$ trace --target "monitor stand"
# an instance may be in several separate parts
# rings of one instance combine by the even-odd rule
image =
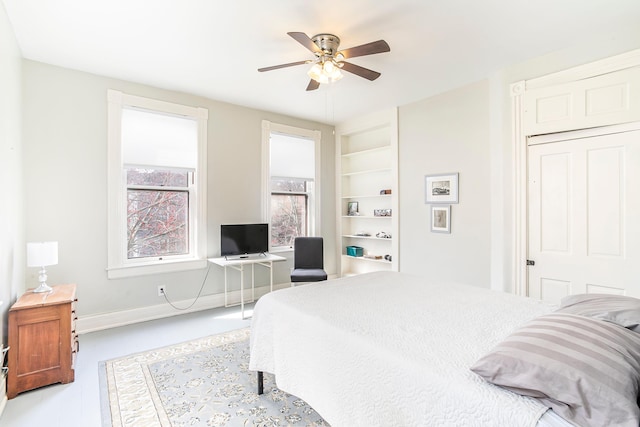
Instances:
[[[224,259],[228,261],[231,260],[240,260],[249,259],[253,254],[244,254],[242,255],[234,255],[230,256],[226,255],[225,254]],[[262,256],[263,257],[267,257],[267,253],[265,252],[254,254],[258,256],[258,257]]]

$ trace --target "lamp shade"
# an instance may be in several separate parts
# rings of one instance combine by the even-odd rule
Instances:
[[[27,244],[27,265],[31,267],[41,267],[58,264],[58,242],[31,242]]]

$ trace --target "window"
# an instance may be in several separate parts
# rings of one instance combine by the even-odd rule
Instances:
[[[271,247],[291,247],[296,236],[308,236],[310,218],[309,213],[309,205],[313,195],[313,181],[301,179],[295,179],[275,177],[271,177],[271,192],[270,196],[271,210],[271,239],[270,243]]]
[[[206,263],[206,215],[205,211],[206,153],[206,132],[207,110],[175,104],[109,91],[109,237],[108,276],[113,278],[205,267]]]
[[[193,172],[143,168],[124,166],[127,178],[127,259],[158,258],[175,255],[184,255],[189,253],[189,210],[190,190],[189,182]]]
[[[270,250],[287,250],[292,247],[295,237],[316,235],[320,231],[315,219],[319,217],[319,201],[317,197],[319,193],[319,154],[320,132],[263,122],[263,168],[265,221],[269,222],[271,227]]]

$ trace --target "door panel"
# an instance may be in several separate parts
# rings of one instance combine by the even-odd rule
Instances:
[[[528,146],[529,236],[528,258],[535,261],[535,265],[528,267],[528,295],[557,304],[564,295],[580,293],[606,293],[623,294],[640,297],[640,204],[640,130]]]
[[[540,247],[544,252],[566,253],[570,252],[570,210],[571,178],[570,174],[572,157],[570,153],[563,152],[541,155],[540,160],[540,228]]]
[[[587,150],[587,177],[588,181],[587,192],[588,207],[587,216],[588,226],[587,235],[588,239],[587,252],[594,257],[598,255],[619,257],[623,256],[622,250],[623,234],[624,229],[623,222],[624,195],[623,190],[624,180],[624,147],[609,148],[592,150]]]

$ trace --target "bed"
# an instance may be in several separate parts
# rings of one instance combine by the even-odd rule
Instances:
[[[542,302],[505,293],[457,284],[434,284],[415,276],[393,272],[375,272],[281,290],[263,296],[256,304],[252,320],[250,369],[274,374],[278,387],[305,400],[332,426],[567,426],[572,424],[550,411],[547,402],[521,395],[491,383],[470,369],[489,354],[518,328],[529,321],[553,314],[555,307]],[[638,380],[634,378],[631,392],[638,396]],[[640,372],[640,355],[633,368]],[[495,362],[488,360],[487,365],[494,366]]]

